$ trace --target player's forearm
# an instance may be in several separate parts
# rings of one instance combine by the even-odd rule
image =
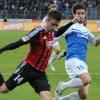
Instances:
[[[74,24],[75,23],[71,22],[59,28],[57,32],[58,32],[57,37],[63,34],[70,26]]]
[[[58,34],[56,34],[57,36],[55,37],[58,37],[64,33],[65,33],[66,30],[72,25],[77,22],[78,22],[78,18],[76,16],[72,21],[67,24],[63,26],[58,29]]]
[[[22,40],[20,40],[18,41],[5,46],[2,48],[0,48],[0,53],[1,53],[8,50],[12,50],[17,48],[25,44]]]

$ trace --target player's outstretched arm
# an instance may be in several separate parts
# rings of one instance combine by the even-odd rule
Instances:
[[[64,33],[70,26],[77,22],[78,22],[78,18],[75,17],[72,21],[59,28],[57,31],[56,37],[58,37]]]
[[[3,53],[4,51],[11,50],[15,49],[25,44],[26,43],[21,40],[18,41],[10,44],[9,44],[1,48],[0,49],[0,53]]]

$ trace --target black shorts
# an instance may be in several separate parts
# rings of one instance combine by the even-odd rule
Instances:
[[[50,91],[50,84],[49,83],[46,75],[45,72],[42,72],[34,68],[29,64],[25,62],[22,62],[17,68],[16,70],[11,76],[5,83],[8,89],[11,90],[12,90],[16,87],[27,82],[35,89],[35,92],[40,93],[42,91]]]

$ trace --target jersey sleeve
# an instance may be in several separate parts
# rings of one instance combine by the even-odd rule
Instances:
[[[67,35],[72,33],[73,31],[72,26],[70,27],[64,32],[63,37],[65,37]]]
[[[34,39],[38,37],[38,32],[39,34],[42,29],[43,31],[42,27],[39,27],[31,31],[28,35],[23,37],[19,40],[16,42],[11,43],[1,48],[0,49],[0,53],[1,53],[8,50],[12,50],[17,48],[28,43],[31,43]]]
[[[18,40],[18,41],[11,43],[1,48],[0,49],[0,53],[1,53],[8,50],[12,50],[17,48],[25,44],[22,40]]]
[[[34,41],[34,39],[38,38],[38,36],[41,30],[43,30],[43,28],[41,27],[39,27],[33,30],[27,35],[23,37],[22,36],[22,41],[26,43],[28,43]]]
[[[59,37],[60,35],[64,34],[67,29],[72,25],[75,23],[71,22],[59,28],[55,33],[56,33],[55,36],[55,37]]]
[[[67,30],[61,35],[57,37],[55,35],[55,38],[53,40],[53,44],[54,44],[58,41],[63,38],[65,38],[65,34],[66,35],[71,33],[71,27]],[[69,33],[69,31],[70,31],[70,32]]]
[[[88,31],[89,34],[88,35],[89,42],[94,45],[96,45],[96,39],[94,35],[90,32]]]

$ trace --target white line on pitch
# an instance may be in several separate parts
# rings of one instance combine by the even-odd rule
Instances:
[[[46,74],[55,75],[66,75],[68,73],[64,73],[56,72],[58,73],[54,72],[52,73],[48,73]],[[99,75],[100,73],[89,73],[92,75]],[[5,75],[9,75],[13,73],[4,73],[0,72]]]

